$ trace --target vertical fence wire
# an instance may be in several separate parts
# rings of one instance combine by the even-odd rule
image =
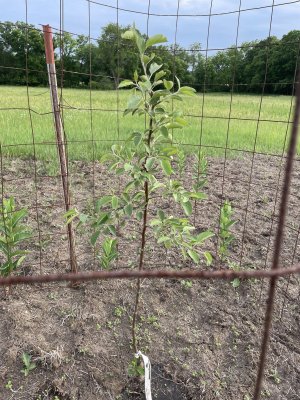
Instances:
[[[229,108],[227,125],[226,134],[226,138],[224,154],[224,158],[222,175],[221,192],[220,204],[219,219],[220,221],[221,217],[222,207],[224,203],[225,178],[226,172],[226,168],[228,148],[229,137],[232,112],[233,103],[234,89],[235,80],[237,63],[238,48],[238,41],[240,24],[241,10],[242,0],[239,0],[239,5],[237,18],[237,22],[235,40],[235,49],[234,64],[232,74],[232,78],[230,94],[230,101]],[[220,224],[218,224],[217,245],[216,251],[218,252],[220,239]]]
[[[208,56],[209,42],[210,36],[211,22],[213,5],[214,0],[210,0],[210,4],[208,20],[206,39],[205,57],[204,68],[204,74],[202,90],[202,96],[200,96],[202,101],[201,108],[200,117],[199,115],[200,121],[199,143],[198,148],[198,154],[197,177],[198,182],[200,178],[200,161],[202,154],[202,143],[203,135],[204,127],[203,129],[204,117],[204,110],[205,100],[207,72]],[[194,204],[195,215],[194,216],[194,225],[196,222],[197,215],[198,213],[198,209],[196,201]]]
[[[249,177],[249,182],[247,188],[247,195],[245,213],[243,224],[242,240],[241,244],[240,261],[240,266],[242,266],[244,252],[245,238],[247,226],[247,221],[249,204],[251,195],[251,187],[253,175],[255,155],[256,155],[256,150],[258,135],[260,124],[262,109],[263,100],[265,92],[265,89],[267,81],[267,77],[269,61],[269,56],[271,37],[272,26],[274,9],[274,0],[273,0],[272,5],[269,25],[268,38],[268,44],[266,48],[266,61],[265,66],[264,81],[262,87],[262,93],[261,93],[259,106],[258,115],[256,126],[253,150],[251,158],[251,163]]]
[[[174,39],[172,57],[172,77],[173,85],[175,85],[176,69],[176,46],[177,42],[178,26],[179,18],[180,4],[180,0],[177,0],[176,5],[175,27],[174,34]],[[164,251],[165,261],[165,267],[167,267],[169,263],[169,259],[168,255],[169,253],[169,249],[165,247]],[[172,129],[171,132],[171,142],[173,145],[174,141],[174,129]],[[172,205],[171,204],[170,198],[169,197],[167,203],[168,209],[170,209]],[[172,99],[171,101],[171,105],[172,113],[174,110],[174,99]],[[148,9],[148,14],[150,10],[151,9]]]
[[[93,77],[92,62],[92,49],[91,26],[91,4],[88,0],[87,4],[88,10],[88,32],[89,54],[89,103],[90,129],[92,149],[92,188],[93,210],[95,214],[96,199],[95,182],[95,162],[96,164],[95,150],[96,144],[94,134],[94,130],[93,107],[92,84]],[[94,265],[96,262],[96,250],[93,246],[93,257]],[[96,233],[94,229],[93,234]]]
[[[38,240],[39,246],[39,268],[41,274],[42,272],[42,251],[41,242],[42,244],[41,229],[39,212],[38,195],[38,184],[37,161],[36,150],[35,137],[32,114],[31,108],[29,88],[29,79],[28,56],[29,49],[28,42],[29,44],[28,35],[28,0],[25,0],[25,19],[26,23],[25,34],[25,50],[24,48],[25,54],[25,63],[26,83],[27,105],[30,124],[32,142],[33,152],[34,174],[34,185],[35,191],[34,195],[35,209],[37,228]]]

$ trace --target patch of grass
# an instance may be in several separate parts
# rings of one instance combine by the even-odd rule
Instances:
[[[230,94],[205,94],[204,99],[201,93],[195,98],[190,98],[185,101],[183,106],[189,126],[174,131],[174,140],[183,144],[187,152],[199,151],[197,145],[201,144],[206,154],[213,156],[223,156],[225,146],[236,150],[227,152],[229,157],[240,156],[241,151],[253,151],[256,137],[256,151],[273,154],[281,154],[287,133],[291,98],[287,96],[267,96],[263,98],[259,124],[257,125],[260,103],[260,96],[234,94],[233,98],[229,126],[228,121],[230,109]],[[69,160],[89,160],[97,159],[115,143],[126,138],[132,131],[144,129],[144,118],[138,116],[123,118],[122,113],[116,110],[125,110],[128,90],[114,91],[92,91],[92,113],[90,109],[90,94],[88,90],[72,89],[63,89],[63,120],[68,140]],[[34,154],[33,139],[37,158],[50,161],[58,168],[49,91],[45,88],[29,88],[29,101],[31,113],[28,111],[27,92],[25,87],[0,86],[0,129],[4,155],[32,158]],[[300,143],[297,151],[300,153]],[[203,118],[201,117],[203,105]]]

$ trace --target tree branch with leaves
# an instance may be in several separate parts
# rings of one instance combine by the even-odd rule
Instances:
[[[155,62],[155,54],[152,50],[154,45],[166,42],[166,38],[160,34],[150,37],[147,41],[134,27],[122,34],[122,38],[133,42],[137,48],[141,66],[142,76],[135,70],[132,80],[124,80],[119,84],[119,88],[131,88],[132,93],[123,115],[137,115],[145,118],[146,123],[144,131],[134,131],[124,143],[113,145],[110,153],[104,155],[102,159],[117,176],[124,175],[130,178],[120,194],[106,195],[96,202],[96,212],[94,216],[80,216],[85,220],[90,221],[94,230],[92,242],[95,246],[103,238],[102,253],[106,258],[101,267],[109,268],[109,259],[113,262],[117,256],[117,229],[125,228],[134,221],[141,225],[139,251],[137,259],[137,269],[142,270],[145,265],[145,250],[149,239],[148,230],[152,233],[158,246],[163,246],[167,249],[174,248],[181,252],[183,258],[198,264],[202,257],[209,265],[212,260],[210,253],[202,250],[203,243],[214,234],[208,230],[194,235],[195,228],[190,221],[193,210],[192,202],[206,199],[206,195],[200,191],[196,181],[191,190],[186,189],[177,172],[179,167],[183,178],[185,157],[182,156],[182,150],[173,143],[173,130],[181,129],[187,125],[182,112],[175,110],[170,105],[174,102],[182,102],[184,96],[195,96],[195,90],[187,86],[181,86],[179,79],[175,76],[175,82],[165,79],[166,74],[162,65]],[[136,332],[141,290],[141,280],[138,278],[132,322],[132,343],[134,351],[138,351],[139,345]],[[156,206],[157,200],[160,196],[181,205],[181,215],[168,215]],[[111,247],[115,256],[108,257]],[[151,214],[153,206],[156,215]],[[69,219],[75,216],[71,213]]]

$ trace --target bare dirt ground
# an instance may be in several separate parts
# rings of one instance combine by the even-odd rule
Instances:
[[[56,284],[14,287],[9,297],[5,297],[3,288],[0,293],[0,400],[65,400],[144,399],[143,382],[128,377],[128,367],[133,357],[130,332],[135,290],[135,281],[103,281],[96,283],[84,283],[77,289],[69,289],[66,284]],[[153,367],[153,400],[251,399],[255,382],[266,299],[267,283],[255,280],[243,281],[235,289],[230,281],[194,281],[191,287],[184,282],[173,280],[143,280],[139,325],[139,339],[141,350],[149,356]],[[199,231],[209,228],[218,233],[218,218],[222,199],[228,198],[232,203],[236,224],[234,228],[235,240],[231,247],[230,260],[242,268],[269,268],[278,218],[278,207],[282,177],[282,167],[280,157],[256,155],[227,160],[224,170],[224,159],[208,159],[208,181],[205,190],[209,198],[196,206],[195,226]],[[4,159],[2,175],[5,196],[14,195],[18,204],[29,208],[28,222],[35,235],[27,246],[31,252],[19,273],[30,274],[66,272],[69,268],[60,177],[49,177],[46,164],[30,160]],[[300,399],[299,292],[298,278],[293,277],[279,280],[272,335],[262,399]],[[124,183],[116,180],[99,163],[91,164],[76,161],[70,165],[73,204],[81,210],[93,207],[93,199],[118,189]],[[284,266],[300,262],[299,241],[300,165],[297,159],[295,168],[281,261]],[[162,267],[175,268],[191,267],[191,263],[179,259],[177,252],[155,247],[150,238],[146,261],[148,268]],[[138,246],[138,234],[134,225],[131,232],[122,233],[120,248],[121,255],[116,268],[135,266]],[[89,234],[80,230],[77,234],[77,253],[79,266],[83,270],[98,269],[93,250],[88,241]],[[36,366],[26,378],[21,372],[23,352],[30,354]],[[174,213],[174,205],[163,199],[151,206],[153,214],[159,206],[167,213]],[[215,252],[217,241],[216,236],[207,245],[214,255],[213,269],[230,267],[218,263]],[[191,181],[193,160],[192,156],[185,177],[187,184]],[[204,264],[193,268],[208,268]]]

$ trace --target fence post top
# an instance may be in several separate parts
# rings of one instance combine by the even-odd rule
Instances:
[[[47,25],[43,25],[44,40],[45,46],[46,60],[47,64],[53,64],[55,63],[54,58],[53,44],[52,33],[52,29],[50,25],[48,23]]]

